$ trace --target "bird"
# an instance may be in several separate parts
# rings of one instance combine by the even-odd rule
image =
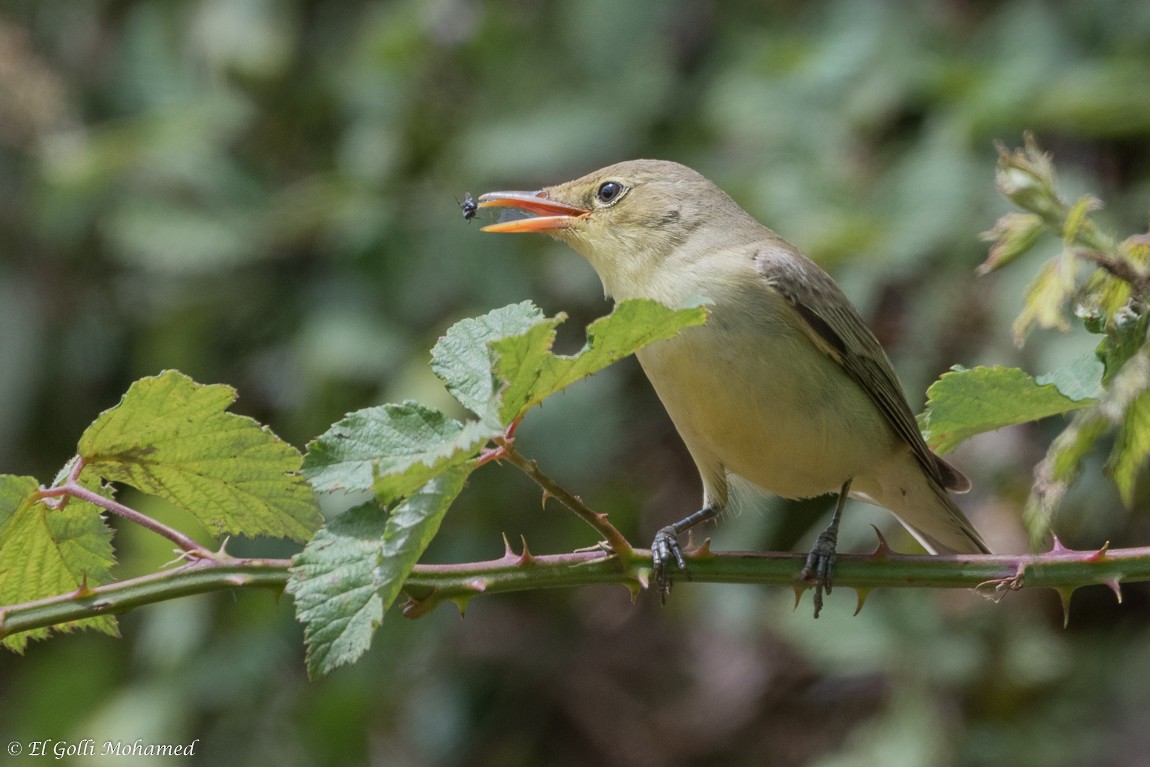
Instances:
[[[490,192],[478,197],[478,207],[513,207],[531,216],[484,226],[482,231],[496,233],[545,233],[584,256],[598,274],[606,295],[615,301],[645,297],[675,308],[704,297],[710,304],[708,321],[638,350],[636,356],[698,469],[703,486],[700,510],[657,531],[651,546],[652,575],[665,601],[673,580],[673,569],[688,574],[678,537],[696,525],[719,516],[730,505],[733,476],[776,496],[794,500],[838,493],[830,524],[819,534],[800,574],[814,588],[815,618],[833,585],[838,529],[846,499],[852,497],[890,510],[930,554],[991,553],[985,542],[948,493],[969,491],[970,480],[927,447],[887,354],[843,291],[819,265],[748,213],[714,183],[690,168],[672,161],[640,159],[613,164],[572,181],[534,191]]]

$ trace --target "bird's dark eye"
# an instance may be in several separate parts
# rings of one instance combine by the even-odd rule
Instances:
[[[607,181],[600,185],[596,193],[596,199],[601,204],[609,204],[616,200],[623,191],[623,187],[620,183],[613,181]]]

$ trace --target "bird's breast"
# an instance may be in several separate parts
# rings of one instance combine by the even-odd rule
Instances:
[[[715,300],[707,325],[687,329],[674,338],[652,344],[638,353],[639,360],[704,476],[725,471],[739,475],[771,493],[790,498],[809,497],[837,490],[846,479],[859,475],[895,450],[896,440],[879,411],[834,360],[814,346],[799,324],[803,321],[774,290],[764,285],[752,302]]]

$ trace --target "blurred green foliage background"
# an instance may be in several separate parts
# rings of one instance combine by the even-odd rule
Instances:
[[[632,2],[216,0],[5,0],[0,5],[0,471],[49,479],[71,455],[81,430],[137,378],[169,367],[240,390],[238,408],[300,447],[350,409],[409,398],[451,406],[427,366],[429,347],[452,322],[523,298],[571,315],[565,344],[581,344],[578,328],[608,310],[593,271],[576,256],[544,238],[485,236],[459,216],[462,194],[559,182],[612,162],[645,155],[691,164],[835,274],[888,347],[916,408],[928,383],[952,364],[1013,364],[1041,374],[1090,349],[1093,338],[1039,334],[1018,351],[1008,329],[1039,256],[986,279],[972,273],[986,253],[978,238],[1008,206],[993,192],[994,139],[1015,146],[1028,128],[1053,152],[1068,196],[1090,190],[1109,203],[1100,219],[1122,236],[1145,228],[1150,190],[1150,3],[1131,1]],[[567,765],[1138,765],[1150,746],[1150,634],[1147,589],[1130,586],[1120,607],[1104,586],[1078,592],[1067,630],[1054,594],[1013,594],[997,605],[969,593],[875,593],[857,618],[852,593],[835,593],[817,624],[781,590],[680,584],[665,610],[647,593],[633,606],[623,588],[475,599],[464,622],[445,608],[414,623],[390,613],[368,658],[320,682],[308,683],[290,601],[252,592],[187,599],[126,615],[122,640],[77,634],[0,657],[0,740],[199,742],[193,764],[466,766]],[[695,470],[635,363],[627,361],[553,399],[526,419],[518,445],[640,543],[699,503]],[[439,562],[500,556],[502,532],[542,553],[592,544],[591,533],[508,467],[477,472],[427,557]],[[981,436],[953,456],[977,487],[962,503],[997,551],[1024,551],[1019,515],[1034,465],[1059,423]],[[1147,545],[1147,516],[1123,511],[1098,459],[1055,526],[1071,546]],[[806,548],[827,507],[822,501],[751,509],[714,529],[717,547]],[[151,571],[173,557],[163,540],[120,526],[121,576]],[[900,548],[914,548],[885,512],[852,506],[841,549],[867,550],[878,524]],[[294,549],[268,542],[233,542],[236,550],[288,557]],[[204,536],[168,509],[146,510]]]

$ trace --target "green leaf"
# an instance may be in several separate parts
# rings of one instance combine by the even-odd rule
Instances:
[[[684,328],[706,322],[707,311],[704,305],[675,310],[656,301],[645,299],[633,299],[619,303],[611,314],[595,321],[587,328],[587,341],[582,350],[574,355],[557,355],[551,352],[558,320],[539,323],[521,335],[493,341],[490,345],[496,356],[495,373],[507,384],[501,395],[499,414],[502,424],[509,424],[522,416],[524,412],[554,393],[653,342],[672,337]]]
[[[419,488],[437,474],[472,458],[499,430],[474,421],[464,424],[432,408],[411,401],[400,404],[389,404],[358,411],[347,416],[310,444],[303,465],[303,474],[318,492],[374,492],[380,504],[385,506]]]
[[[462,320],[453,325],[432,349],[431,369],[444,381],[449,392],[468,409],[481,417],[489,415],[498,390],[498,383],[492,371],[492,361],[488,343],[502,338],[524,334],[537,325],[549,324],[553,327],[561,319],[549,320],[529,300],[494,310],[480,317]]]
[[[1067,366],[1035,378],[1035,383],[1039,386],[1053,384],[1063,395],[1072,400],[1085,403],[1103,396],[1102,377],[1105,367],[1095,354],[1090,353],[1080,357]]]
[[[321,676],[360,657],[369,647],[373,634],[382,621],[384,606],[378,591],[376,572],[382,556],[382,538],[388,517],[376,506],[370,503],[352,509],[327,523],[294,559],[286,591],[295,598],[297,618],[305,625],[308,671],[314,677]]]
[[[463,488],[468,473],[464,467],[454,467],[435,478],[396,507],[389,515],[370,504],[360,506],[329,522],[293,561],[287,590],[296,600],[297,618],[304,623],[308,671],[313,678],[323,676],[341,666],[355,661],[367,650],[387,608],[396,600],[402,585],[436,533],[448,508]]]
[[[1079,377],[1086,371],[1085,366],[1076,374],[1069,371],[1047,376],[1051,383],[1040,383],[1019,369],[1000,367],[957,368],[943,375],[929,388],[927,408],[920,420],[927,442],[936,451],[944,455],[970,436],[1004,427],[1069,412],[1090,405],[1095,400],[1086,394],[1092,389]]]
[[[1133,507],[1137,480],[1150,455],[1150,392],[1142,392],[1127,406],[1110,460],[1110,470],[1119,490],[1121,499],[1128,508]]]
[[[252,419],[225,412],[237,397],[234,388],[222,385],[200,385],[175,370],[134,382],[117,406],[102,413],[80,438],[79,451],[85,462],[84,473],[122,482],[181,507],[218,532],[257,536],[287,537],[299,541],[308,540],[322,521],[314,494],[298,472],[302,460],[299,452]]]
[[[111,541],[111,530],[105,525],[99,508],[74,498],[61,508],[53,508],[40,501],[38,484],[34,478],[0,474],[0,605],[9,605],[67,593],[111,582],[110,569],[114,563]],[[90,628],[112,635],[118,634],[114,616],[102,615],[54,627],[58,631],[69,631],[79,628]],[[4,639],[2,645],[21,653],[28,641],[47,637],[52,629],[42,628],[13,635]]]
[[[462,490],[469,474],[467,467],[456,467],[441,474],[404,500],[389,515],[383,537],[382,560],[376,574],[385,609],[391,605],[399,594],[405,580],[436,534],[449,507]]]

